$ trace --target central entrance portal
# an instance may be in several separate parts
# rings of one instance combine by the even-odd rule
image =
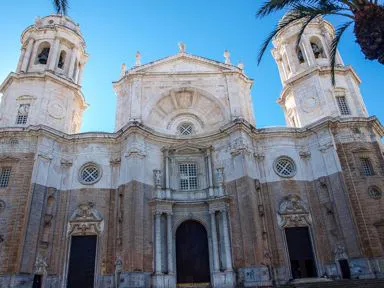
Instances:
[[[292,274],[292,278],[302,278],[317,277],[317,274],[314,256],[309,231],[307,227],[295,227],[293,228],[286,228],[285,230],[288,247],[290,261]]]
[[[96,248],[97,236],[92,235],[90,236],[72,236],[71,245],[68,273],[68,283],[67,288],[93,288],[94,284],[94,276],[95,264]]]
[[[209,255],[208,246],[208,240],[207,233],[203,225],[195,221],[188,220],[188,221],[182,223],[178,228],[176,232],[176,251],[177,273],[177,283],[205,283],[210,282]]]

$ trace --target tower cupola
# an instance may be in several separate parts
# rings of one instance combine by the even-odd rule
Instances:
[[[81,83],[83,70],[88,58],[85,48],[85,43],[80,31],[80,27],[69,18],[61,15],[51,15],[43,18],[37,18],[34,24],[26,28],[21,36],[22,49],[15,73],[11,73],[0,86],[0,91],[3,95],[0,108],[0,127],[25,127],[31,125],[46,125],[65,133],[79,133],[82,120],[82,114],[87,106],[81,90]]]
[[[367,112],[359,89],[360,79],[350,65],[346,67],[337,51],[336,57],[336,69],[335,73],[336,85],[332,85],[331,77],[332,73],[330,62],[330,49],[332,40],[335,34],[334,27],[328,22],[319,17],[313,20],[305,29],[298,47],[297,46],[297,39],[303,26],[301,21],[294,22],[279,32],[273,40],[274,48],[272,52],[278,67],[283,89],[278,101],[284,111],[287,125],[291,127],[303,127],[326,117],[367,117]]]

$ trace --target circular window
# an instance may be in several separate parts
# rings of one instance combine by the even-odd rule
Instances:
[[[188,122],[183,122],[185,123],[180,124],[178,128],[178,131],[180,135],[185,135],[183,136],[190,135],[192,134],[194,130],[193,128],[193,124]]]
[[[368,192],[370,197],[374,199],[381,199],[382,197],[382,192],[378,187],[372,186],[373,187],[369,187]]]
[[[93,184],[100,180],[101,176],[102,173],[100,168],[97,164],[93,163],[88,163],[84,165],[83,165],[80,170],[79,173],[79,179],[81,183],[88,185]]]
[[[296,166],[293,160],[290,158],[286,156],[282,156],[282,157],[277,158],[274,163],[274,169],[277,174],[282,177],[293,177],[296,173]]]

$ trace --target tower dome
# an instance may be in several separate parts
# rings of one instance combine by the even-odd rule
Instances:
[[[22,46],[20,58],[17,66],[16,73],[11,73],[0,87],[0,91],[3,95],[0,110],[0,127],[25,126],[43,124],[67,133],[76,133],[80,130],[82,114],[87,105],[81,91],[81,82],[83,70],[88,58],[85,48],[85,42],[81,34],[79,25],[73,22],[70,18],[60,15],[52,15],[42,18],[37,18],[34,24],[26,28],[20,37]]]
[[[344,65],[339,53],[336,54],[336,86],[332,85],[331,79],[332,71],[330,63],[330,49],[332,40],[335,34],[334,28],[331,24],[318,16],[305,29],[298,47],[297,46],[297,38],[302,28],[303,21],[299,20],[290,24],[279,32],[273,40],[274,48],[272,52],[278,67],[283,89],[278,101],[284,111],[287,125],[291,127],[303,127],[326,117],[367,117],[367,112],[359,89],[360,79],[352,68]]]

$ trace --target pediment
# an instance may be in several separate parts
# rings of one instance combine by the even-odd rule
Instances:
[[[233,71],[240,72],[240,69],[234,66],[218,62],[213,60],[184,53],[179,53],[179,54],[136,67],[130,70],[128,73],[139,73],[137,72],[146,73],[218,73],[226,71]]]

